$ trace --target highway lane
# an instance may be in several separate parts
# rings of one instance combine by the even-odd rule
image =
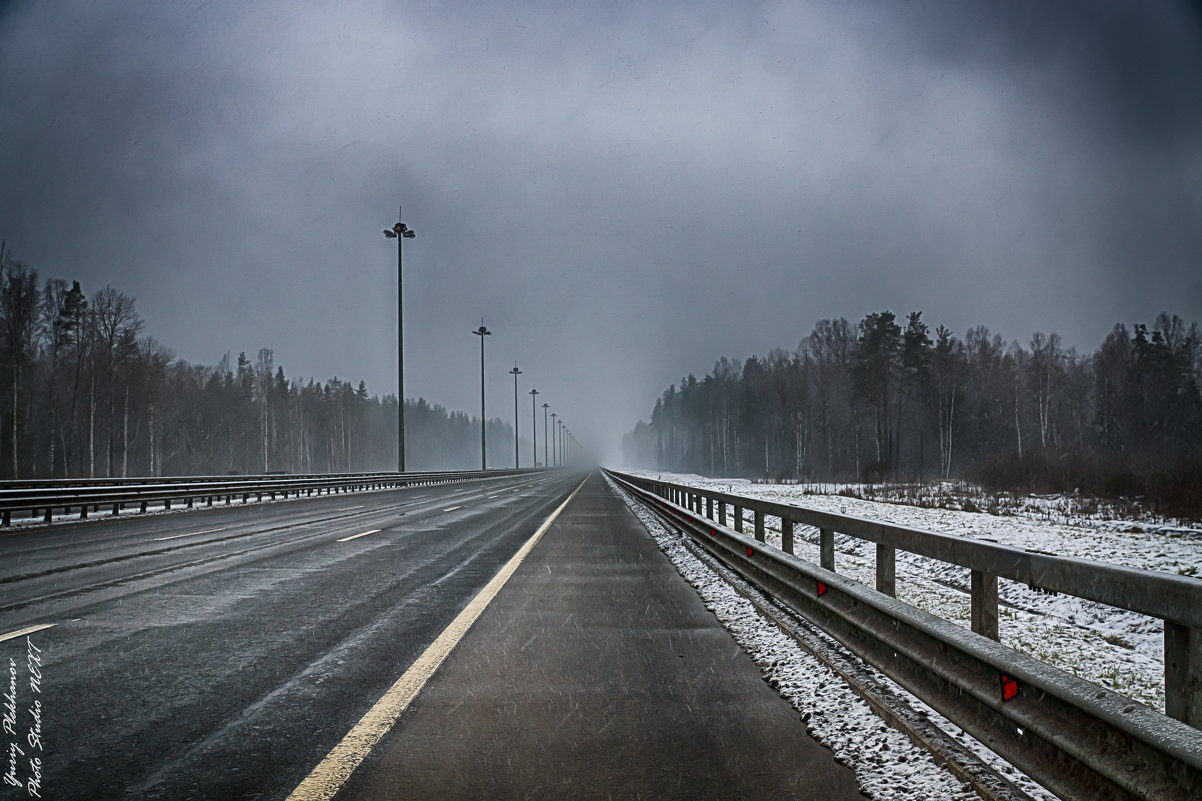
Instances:
[[[67,525],[0,536],[0,638],[30,626],[54,624],[27,637],[40,652],[44,676],[39,697],[26,685],[27,638],[0,640],[0,660],[19,660],[18,734],[31,724],[24,707],[39,698],[43,703],[43,798],[283,798],[462,608],[572,490],[580,477],[545,473],[431,486]],[[0,799],[29,796],[0,782]],[[13,738],[0,733],[0,749]],[[19,779],[30,772],[18,762]]]
[[[396,801],[400,799],[654,799],[688,801],[703,799],[795,799],[799,801],[864,801],[853,772],[810,736],[797,711],[764,681],[760,670],[689,586],[617,494],[598,473],[587,480],[421,690],[343,784],[333,801]],[[303,786],[293,801],[322,798]],[[337,769],[319,766],[315,774],[337,777]],[[339,782],[317,781],[313,790]]]

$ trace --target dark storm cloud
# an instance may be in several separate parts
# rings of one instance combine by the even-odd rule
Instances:
[[[1148,319],[1162,309],[1202,318],[1202,61],[1197,4],[916,2],[604,5],[379,3],[343,4],[15,4],[0,8],[0,236],[43,274],[80,279],[90,291],[108,283],[137,296],[150,332],[192,360],[212,363],[226,352],[271,347],[290,374],[361,378],[380,393],[394,386],[394,246],[380,235],[401,202],[419,237],[406,245],[407,390],[453,407],[475,409],[478,342],[468,334],[483,314],[490,327],[491,411],[512,414],[512,361],[580,433],[607,449],[681,373],[707,371],[716,358],[794,346],[818,318],[917,309],[959,331],[981,322],[1013,339],[1052,329],[1090,350],[1116,320]]]

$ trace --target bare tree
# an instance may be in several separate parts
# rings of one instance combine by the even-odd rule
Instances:
[[[20,477],[21,467],[19,451],[23,438],[23,389],[29,365],[33,363],[37,332],[39,295],[37,273],[18,261],[0,262],[0,318],[11,383],[9,403],[10,475],[14,478]]]
[[[93,319],[98,346],[104,358],[107,394],[107,475],[112,476],[114,472],[116,425],[116,382],[118,371],[122,364],[137,352],[136,339],[145,324],[135,310],[135,299],[108,286],[95,293],[92,302]],[[128,437],[127,425],[123,434],[123,440]],[[92,402],[94,412],[94,392]]]

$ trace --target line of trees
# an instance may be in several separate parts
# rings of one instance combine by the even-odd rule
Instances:
[[[307,473],[396,470],[397,398],[370,396],[366,386],[334,378],[326,382],[290,380],[265,347],[252,362],[242,352],[232,364],[228,355],[215,366],[190,364],[147,335],[133,298],[107,286],[87,296],[78,281],[39,280],[37,272],[11,257],[0,244],[0,478],[103,477],[245,474],[272,472]],[[406,400],[407,467],[414,470],[473,469],[479,466],[479,419],[420,400]],[[494,465],[508,466],[512,457],[513,429],[496,417],[485,428]]]
[[[640,421],[623,442],[627,462],[660,470],[807,480],[917,480],[966,478],[998,488],[1055,491],[1081,490],[1106,495],[1146,495],[1177,510],[1202,511],[1202,335],[1197,325],[1163,313],[1153,325],[1115,326],[1095,354],[1065,348],[1058,334],[1035,333],[1027,345],[1004,340],[982,326],[970,329],[962,340],[941,325],[932,332],[917,311],[899,321],[891,311],[869,314],[855,327],[845,319],[821,320],[794,351],[777,350],[741,363],[723,358],[701,380],[691,374],[662,393],[648,422]]]

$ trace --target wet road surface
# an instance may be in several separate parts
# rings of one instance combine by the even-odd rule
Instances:
[[[68,799],[283,799],[576,487],[580,477],[545,473],[439,485],[78,524],[0,535],[0,664],[16,673],[15,735],[0,730],[0,756],[14,743],[30,753],[17,758],[15,776],[23,783],[34,775],[27,758],[41,753],[41,797]],[[42,753],[26,743],[34,701],[42,701]],[[29,646],[40,650],[41,692],[30,689]],[[0,780],[0,801],[30,797],[25,790]],[[53,625],[28,635],[2,639],[29,626]]]
[[[808,736],[797,712],[762,681],[758,670],[677,573],[634,516],[598,474],[593,474],[410,706],[335,797],[340,801],[382,801],[386,799],[818,799],[840,801],[862,798],[851,771]]]

